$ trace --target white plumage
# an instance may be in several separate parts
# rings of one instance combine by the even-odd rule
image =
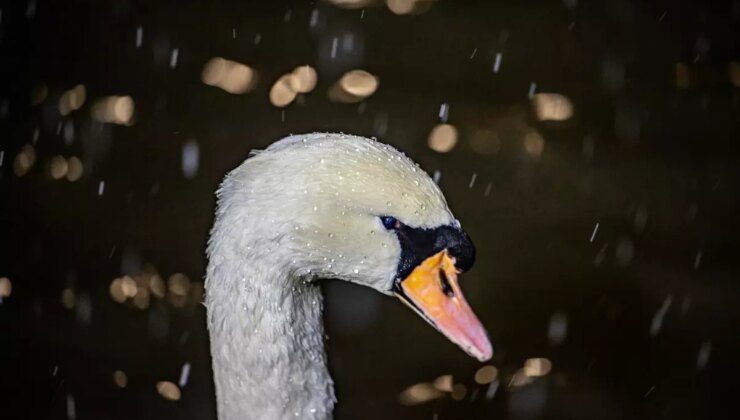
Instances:
[[[209,262],[206,283],[206,302],[219,418],[223,420],[300,418],[305,419],[330,419],[335,399],[331,377],[327,371],[322,320],[322,295],[314,280],[318,278],[337,278],[368,286],[384,294],[390,294],[401,251],[396,235],[383,228],[378,216],[391,215],[409,226],[431,228],[443,225],[460,226],[453,217],[438,186],[412,161],[392,147],[363,137],[328,133],[289,136],[255,154],[226,176],[218,192],[218,208],[208,247]]]

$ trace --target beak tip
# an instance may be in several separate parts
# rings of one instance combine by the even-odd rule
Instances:
[[[493,348],[488,340],[484,345],[474,348],[470,349],[469,353],[480,362],[484,362],[488,361],[492,358],[493,354]]]

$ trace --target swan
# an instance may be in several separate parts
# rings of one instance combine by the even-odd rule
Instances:
[[[365,137],[330,133],[291,135],[252,155],[225,177],[217,192],[217,209],[207,248],[206,305],[218,415],[221,420],[298,418],[305,419],[330,419],[336,400],[324,350],[321,291],[315,280],[325,278],[347,280],[398,298],[473,357],[481,361],[490,359],[493,351],[486,332],[462,294],[456,276],[472,266],[475,254],[472,242],[452,214],[440,189],[414,162],[392,147]]]

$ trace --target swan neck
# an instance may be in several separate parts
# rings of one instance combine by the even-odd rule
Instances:
[[[327,368],[324,346],[324,332],[322,318],[322,297],[320,289],[315,283],[301,283],[279,268],[281,264],[265,262],[270,258],[220,258],[211,254],[206,283],[206,301],[219,420],[283,418],[330,419],[335,400],[332,381]]]

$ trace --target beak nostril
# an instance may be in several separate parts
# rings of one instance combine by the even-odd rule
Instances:
[[[440,268],[439,271],[440,286],[441,288],[443,293],[447,296],[451,298],[454,297],[455,294],[450,284],[446,274],[444,270]]]

